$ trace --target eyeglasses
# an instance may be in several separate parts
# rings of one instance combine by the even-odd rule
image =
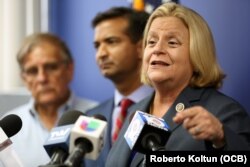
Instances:
[[[42,68],[43,70],[46,74],[50,74],[52,75],[61,69],[61,65],[67,64],[67,62],[65,61],[59,61],[57,62],[52,62],[43,64]],[[32,66],[30,67],[25,69],[25,68],[22,69],[22,73],[27,77],[31,79],[36,78],[39,73],[39,69],[42,70],[37,66]]]

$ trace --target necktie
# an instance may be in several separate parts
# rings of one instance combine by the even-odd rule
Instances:
[[[133,103],[134,102],[128,99],[123,99],[120,104],[121,108],[121,110],[118,117],[117,118],[115,126],[115,128],[112,138],[112,140],[114,143],[117,138],[120,130],[126,117],[127,113],[127,111],[128,107],[132,105]]]

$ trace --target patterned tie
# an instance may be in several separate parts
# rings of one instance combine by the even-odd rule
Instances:
[[[112,138],[112,140],[113,144],[116,140],[118,136],[119,132],[121,129],[124,121],[126,117],[128,107],[132,105],[133,103],[134,102],[128,99],[123,99],[123,101],[122,99],[120,103],[121,109],[121,110],[118,116],[116,121],[115,128]]]

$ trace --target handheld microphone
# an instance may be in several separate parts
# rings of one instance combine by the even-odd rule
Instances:
[[[135,150],[138,152],[145,154],[146,152],[164,150],[164,147],[171,133],[168,126],[165,121],[161,118],[158,118],[152,115],[145,113],[141,111],[136,111],[126,132],[125,133],[124,137],[131,150]]]
[[[84,115],[85,114],[79,111],[74,110],[72,111],[68,111],[64,113],[58,122],[58,123],[57,127],[56,127],[51,130],[51,132],[44,145],[44,147],[46,151],[51,158],[51,160],[48,164],[47,166],[51,166],[61,164],[64,162],[68,155],[68,151],[70,135],[71,129],[78,118],[82,115]]]
[[[66,160],[64,164],[68,166],[80,166],[84,157],[89,159],[96,160],[104,144],[104,143],[103,139],[106,132],[106,127],[107,125],[105,117],[101,115],[97,115],[93,117],[80,116],[71,131],[70,144],[70,154],[68,158]]]
[[[0,122],[0,159],[4,166],[12,166],[21,167],[23,166],[15,151],[11,148],[12,141],[8,138],[14,136],[15,134],[19,132],[22,126],[22,121],[19,116],[12,114],[10,114],[3,118]]]

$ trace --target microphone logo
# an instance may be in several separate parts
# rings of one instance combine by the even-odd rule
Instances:
[[[130,124],[127,129],[127,130],[124,135],[124,137],[131,150],[136,150],[137,152],[144,153],[148,151],[156,150],[164,146],[169,138],[170,132],[169,128],[165,121],[161,118],[158,118],[152,115],[145,113],[141,111],[136,111],[136,112],[133,117]]]
[[[83,120],[80,125],[80,128],[85,131],[92,132],[96,131],[99,127],[100,125],[101,124],[97,121],[93,120]]]
[[[79,147],[84,146],[84,157],[88,159],[96,160],[99,155],[101,149],[103,145],[103,140],[105,135],[106,129],[107,124],[106,121],[100,120],[93,118],[85,116],[80,116],[77,120],[74,126],[71,131],[70,140],[70,147],[69,152],[71,152],[71,153]],[[90,148],[91,145],[91,150]]]
[[[72,127],[72,125],[65,125],[67,126],[57,127],[53,129],[52,130],[48,139],[47,142],[52,142],[56,140],[64,140],[66,136],[67,137],[68,136]]]
[[[168,131],[169,127],[164,124],[163,120],[160,118],[156,118],[151,116],[149,117],[145,117],[147,121],[148,124],[157,128],[160,128],[165,130]]]
[[[127,141],[130,142],[130,145],[134,145],[137,138],[138,138],[139,134],[138,132],[140,132],[143,127],[139,119],[135,119],[132,123],[131,128],[128,128],[127,133],[126,131]]]

